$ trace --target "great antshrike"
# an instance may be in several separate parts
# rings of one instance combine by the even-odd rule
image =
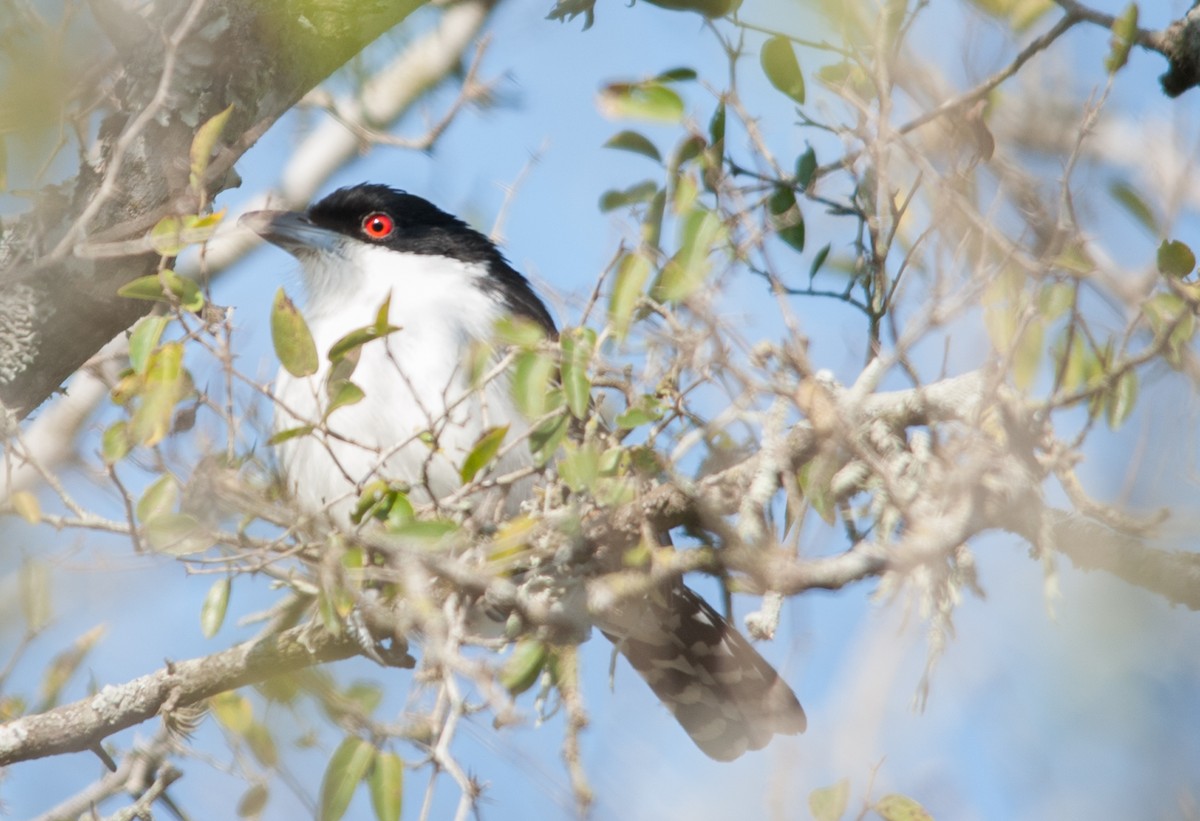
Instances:
[[[556,326],[540,298],[488,238],[422,198],[381,185],[366,184],[340,189],[302,212],[258,211],[243,215],[241,223],[298,258],[309,295],[304,315],[318,349],[323,354],[349,331],[374,324],[379,307],[390,298],[388,323],[401,329],[361,347],[353,379],[366,395],[360,402],[340,408],[324,422],[328,435],[293,437],[279,444],[280,460],[295,498],[305,510],[330,512],[335,520],[347,523],[359,489],[373,477],[402,481],[439,499],[461,487],[460,464],[486,429],[507,425],[510,441],[525,434],[530,426],[517,409],[504,378],[474,388],[465,362],[475,346],[492,342],[498,320],[513,316],[533,322],[553,338]],[[678,582],[610,612],[591,614],[596,625],[612,640],[705,754],[724,761],[765,745],[775,733],[794,734],[806,729],[805,713],[789,686],[732,625],[689,588]],[[298,378],[281,369],[276,385],[276,431],[322,421],[328,401],[325,383],[330,361],[323,355],[318,373]],[[502,474],[533,463],[527,445],[505,450],[496,468]],[[531,491],[531,477],[510,486],[504,504],[512,512]]]

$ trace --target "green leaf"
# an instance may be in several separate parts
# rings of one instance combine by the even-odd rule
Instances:
[[[711,144],[715,146],[723,142],[725,138],[726,128],[726,106],[725,101],[723,98],[719,103],[709,123],[709,133]]]
[[[263,723],[253,722],[246,730],[244,738],[252,754],[264,767],[273,768],[278,764],[278,751],[270,730]]]
[[[362,715],[371,716],[383,701],[383,691],[380,686],[374,683],[365,681],[359,681],[353,683],[344,690],[342,694],[345,699],[353,703]]]
[[[319,803],[319,821],[339,821],[345,814],[355,790],[367,774],[377,755],[377,750],[372,744],[356,736],[347,736],[334,752],[325,771],[321,787]]]
[[[198,128],[193,138],[189,153],[190,167],[190,186],[200,194],[202,185],[202,179],[211,159],[215,145],[228,120],[233,108],[232,104],[210,118]]]
[[[536,639],[525,638],[519,641],[501,671],[499,681],[512,695],[516,696],[526,691],[536,683],[548,657],[548,649],[545,643]]]
[[[661,163],[662,157],[655,145],[646,137],[638,132],[630,130],[624,130],[615,135],[605,142],[603,147],[627,151],[639,154]]]
[[[150,301],[165,301],[163,285],[157,274],[137,278],[125,284],[118,289],[117,294],[122,297]]]
[[[277,432],[268,439],[267,444],[273,446],[292,439],[312,433],[315,429],[315,425],[304,425]]]
[[[275,351],[283,367],[294,377],[305,377],[317,372],[319,364],[315,343],[305,320],[281,287],[276,293],[270,318],[272,337]]]
[[[836,504],[831,493],[831,481],[835,470],[827,458],[818,457],[800,467],[797,478],[799,486],[812,509],[816,511],[827,524],[832,525],[836,524]]]
[[[1196,268],[1196,256],[1186,243],[1175,240],[1164,240],[1160,245],[1157,251],[1157,268],[1164,275],[1171,278],[1182,278],[1187,276]]]
[[[602,212],[608,212],[632,204],[651,201],[659,191],[658,184],[651,180],[645,180],[623,190],[610,190],[603,193],[599,201],[599,207]]]
[[[30,635],[38,632],[48,625],[52,618],[51,593],[51,581],[49,569],[45,562],[27,557],[21,563],[19,578],[19,593],[21,610],[26,629]]]
[[[619,429],[628,430],[660,419],[662,415],[662,410],[657,399],[648,395],[642,397],[638,403],[628,407],[615,418],[614,422]]]
[[[694,69],[687,67],[678,67],[663,72],[657,75],[653,80],[657,82],[677,82],[692,81],[697,79],[697,73]]]
[[[378,752],[369,776],[368,783],[373,810],[378,821],[399,821],[402,810],[404,763],[400,756],[393,752]]]
[[[117,290],[117,294],[122,297],[150,301],[168,301],[168,294],[173,295],[183,309],[193,312],[199,311],[204,306],[204,296],[196,282],[180,276],[171,269],[165,269],[156,274],[137,278],[127,283]]]
[[[179,502],[179,485],[171,474],[165,474],[160,477],[147,488],[137,502],[135,510],[138,521],[145,523],[158,516],[168,513],[174,512]]]
[[[145,374],[151,352],[158,346],[167,323],[167,318],[162,316],[146,316],[138,320],[131,333],[129,344],[129,354],[131,366],[135,372],[141,375]],[[156,281],[155,286],[161,288]]]
[[[724,226],[716,213],[698,207],[687,214],[681,224],[679,250],[664,267],[652,291],[652,295],[660,301],[668,302],[684,300],[702,286],[711,268],[710,255],[715,246],[721,242],[724,236]]]
[[[238,803],[236,811],[239,818],[256,818],[260,816],[266,805],[269,795],[268,787],[264,784],[259,783],[253,785],[243,794]]]
[[[1115,18],[1112,27],[1112,36],[1110,40],[1110,51],[1104,61],[1105,69],[1111,74],[1116,72],[1126,65],[1128,57],[1137,35],[1139,10],[1136,3],[1130,2],[1119,16]]]
[[[1015,386],[1020,390],[1027,391],[1032,388],[1043,356],[1044,325],[1040,319],[1035,317],[1025,325],[1016,341],[1012,358],[1013,378]]]
[[[796,184],[802,191],[807,189],[811,182],[814,174],[817,168],[817,162],[814,149],[809,145],[805,152],[798,157],[796,165]]]
[[[649,204],[641,228],[642,240],[649,248],[658,249],[661,239],[661,233],[666,201],[666,190],[659,190]]]
[[[212,697],[209,702],[210,709],[219,723],[238,736],[243,736],[254,722],[252,703],[244,696],[236,692],[228,691]]]
[[[499,426],[488,429],[482,433],[464,460],[460,472],[460,477],[464,485],[471,483],[479,471],[491,463],[498,453],[510,426]]]
[[[832,786],[815,789],[810,793],[808,800],[810,811],[816,821],[839,821],[845,813],[848,803],[850,788],[849,779],[843,779]]]
[[[157,551],[172,556],[183,556],[201,552],[212,546],[213,540],[196,518],[188,514],[178,513],[169,513],[158,516],[145,524],[146,538],[152,548]]]
[[[536,465],[540,467],[544,465],[554,456],[569,430],[569,421],[571,417],[568,413],[561,413],[539,423],[530,433],[529,447]]]
[[[334,343],[329,350],[328,357],[331,362],[338,363],[353,355],[355,351],[363,345],[373,340],[383,338],[401,329],[400,327],[387,324],[381,326],[377,323],[376,325],[353,330]]]
[[[852,95],[863,100],[872,99],[875,95],[873,85],[861,66],[854,62],[847,60],[820,67],[817,72],[817,77],[822,83],[836,92],[843,95]]]
[[[231,588],[231,580],[228,576],[214,582],[207,593],[200,612],[200,622],[202,633],[206,639],[211,639],[216,635],[223,623],[226,614]]]
[[[598,108],[606,117],[639,119],[653,122],[676,123],[683,119],[684,101],[675,91],[660,83],[653,81],[645,81],[638,83],[611,83],[601,90],[598,101]]]
[[[8,187],[8,157],[6,141],[0,136],[0,191],[5,191]]]
[[[1108,189],[1114,198],[1134,219],[1151,233],[1156,235],[1160,233],[1158,221],[1150,207],[1142,196],[1131,186],[1123,182],[1113,182]]]
[[[828,243],[817,252],[810,267],[809,276],[810,280],[814,278],[826,261],[831,249],[831,243]]]
[[[198,284],[192,279],[179,276],[176,272],[170,269],[164,269],[160,274],[168,291],[177,298],[182,309],[192,312],[198,312],[203,308],[205,300]]]
[[[805,225],[803,216],[797,204],[794,193],[791,189],[785,186],[777,186],[768,202],[773,224],[779,237],[798,251],[803,251],[805,242]]]
[[[160,347],[150,355],[145,376],[145,385],[140,394],[140,402],[129,423],[128,431],[132,440],[147,446],[153,446],[162,440],[170,430],[175,405],[182,398],[190,380],[186,378],[182,364],[183,346],[176,341]]]
[[[761,63],[764,73],[773,86],[801,105],[805,103],[805,85],[800,66],[791,42],[783,36],[771,37],[763,46],[760,55]]]
[[[8,501],[14,513],[30,524],[38,524],[41,520],[41,509],[37,497],[31,492],[21,490],[11,494]]]
[[[1111,429],[1115,430],[1121,426],[1131,413],[1135,406],[1138,393],[1138,378],[1136,373],[1132,368],[1125,371],[1119,378],[1115,386],[1107,398],[1105,409],[1107,423]]]
[[[101,443],[101,454],[105,462],[111,465],[123,459],[129,452],[132,446],[130,441],[127,422],[122,420],[111,424],[103,433]]]
[[[879,799],[872,809],[886,821],[933,821],[933,817],[916,801],[906,796],[898,794],[888,794]]]
[[[1045,320],[1052,321],[1062,316],[1074,304],[1075,296],[1075,286],[1067,283],[1057,282],[1050,282],[1039,291],[1037,298],[1038,311]]]
[[[589,444],[576,448],[568,448],[568,452],[558,464],[559,473],[563,481],[573,492],[580,493],[591,489],[600,474],[600,453],[594,445]]]
[[[540,324],[524,317],[514,316],[506,316],[497,321],[495,328],[496,340],[502,344],[509,345],[524,349],[533,349],[538,347],[542,341],[546,339],[546,331]]]
[[[596,332],[589,328],[576,328],[562,334],[560,338],[563,354],[561,373],[564,394],[571,413],[578,419],[585,419],[590,403],[591,397],[590,393],[591,387],[588,370],[596,340]]]
[[[350,380],[339,380],[329,384],[327,390],[330,397],[330,401],[323,418],[327,419],[338,408],[355,404],[361,401],[365,396],[364,391]]]
[[[165,257],[177,256],[186,246],[181,236],[183,225],[178,217],[168,216],[162,218],[150,231],[148,238],[151,246],[156,252]]]
[[[555,362],[547,353],[540,351],[526,351],[518,355],[513,370],[512,389],[515,402],[519,411],[531,420],[541,416],[550,409],[548,401],[548,389],[556,368]]]
[[[391,498],[391,502],[388,508],[386,520],[389,532],[395,532],[405,527],[415,520],[415,510],[406,493],[394,491]]]
[[[417,520],[389,530],[392,534],[417,541],[436,542],[458,531],[459,527],[455,522],[447,520]]]

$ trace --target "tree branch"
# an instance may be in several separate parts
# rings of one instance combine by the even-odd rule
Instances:
[[[347,658],[361,653],[360,646],[348,636],[335,637],[325,631],[302,626],[238,645],[213,655],[169,664],[156,672],[120,685],[108,685],[94,696],[39,714],[20,717],[0,726],[0,766],[47,756],[86,750],[112,734],[152,718],[161,711],[185,707],[222,692],[313,665]]]
[[[153,273],[161,261],[156,253],[113,259],[89,259],[66,252],[48,254],[46,249],[75,246],[62,241],[79,227],[113,242],[137,237],[135,226],[150,226],[168,214],[196,213],[201,201],[189,188],[189,149],[197,127],[218,112],[232,105],[225,143],[219,147],[212,170],[228,169],[261,133],[317,83],[421,4],[416,0],[362,0],[350,15],[341,0],[210,0],[193,8],[186,38],[163,41],[125,56],[121,94],[114,110],[100,124],[97,166],[85,165],[74,179],[42,191],[32,212],[4,227],[0,258],[0,404],[23,418],[101,347],[149,309],[149,303],[117,296],[118,287],[131,279]],[[207,178],[205,199],[238,183],[233,173]],[[106,168],[120,165],[120,179],[106,186]],[[131,226],[125,236],[110,236],[113,226]],[[162,31],[175,29],[165,18],[154,23]],[[104,208],[93,205],[103,192]]]

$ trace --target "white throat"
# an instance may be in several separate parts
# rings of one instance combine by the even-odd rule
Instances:
[[[499,380],[473,391],[466,363],[474,345],[489,341],[505,309],[493,292],[481,286],[488,273],[486,265],[347,242],[341,254],[311,255],[301,261],[310,297],[305,314],[320,357],[320,370],[313,376],[298,379],[281,370],[276,387],[276,431],[312,424],[320,426],[314,434],[288,440],[279,446],[281,461],[296,499],[309,513],[327,510],[343,525],[362,487],[375,477],[411,484],[414,503],[445,497],[460,488],[459,471],[464,459],[487,428],[509,425],[509,442],[528,429],[509,397],[507,380]],[[320,425],[327,403],[328,348],[352,330],[374,324],[379,307],[390,297],[389,322],[401,330],[364,345],[351,380],[366,394],[361,402],[337,409]],[[497,466],[505,472],[525,466],[531,459],[524,444],[513,447]],[[510,507],[521,499],[509,493]]]

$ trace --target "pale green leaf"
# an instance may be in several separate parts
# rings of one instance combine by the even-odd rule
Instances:
[[[791,42],[786,37],[776,36],[771,38],[763,45],[760,55],[761,65],[766,76],[773,86],[801,105],[805,103],[805,85],[800,66]]]
[[[460,477],[464,485],[472,482],[480,470],[489,465],[495,458],[509,429],[508,425],[491,428],[483,432],[465,458],[460,471]]]
[[[328,390],[330,401],[324,415],[326,419],[337,409],[358,403],[365,398],[365,393],[359,386],[348,380],[339,380],[328,385]]]
[[[132,440],[147,446],[152,446],[162,440],[170,430],[175,406],[182,397],[189,383],[182,365],[183,347],[178,341],[163,345],[152,352],[147,365],[144,388],[140,394],[140,402],[129,423],[128,431]]]
[[[37,497],[29,491],[20,490],[12,493],[8,500],[14,513],[30,524],[38,524],[41,520],[41,509]]]
[[[232,104],[210,118],[198,128],[193,138],[189,153],[190,167],[190,184],[195,190],[200,191],[203,177],[212,156],[214,148],[228,120],[233,108]]]
[[[588,371],[592,354],[596,341],[596,332],[589,328],[577,328],[563,333],[560,340],[563,352],[561,367],[561,375],[564,393],[568,407],[576,418],[582,419],[586,416],[590,403],[591,384]]]
[[[1137,374],[1132,368],[1125,371],[1117,380],[1116,384],[1106,400],[1105,410],[1107,423],[1111,429],[1115,430],[1120,427],[1132,412],[1135,406],[1139,388]]]
[[[237,692],[227,691],[214,696],[208,702],[213,715],[219,723],[236,735],[243,736],[254,722],[252,704],[246,697]]]
[[[805,243],[805,225],[803,216],[797,204],[794,193],[791,189],[785,186],[777,186],[768,202],[773,225],[779,238],[798,251],[803,251]]]
[[[657,162],[662,162],[661,154],[653,143],[641,133],[631,130],[625,130],[616,134],[604,143],[604,147],[627,151],[647,157]]]
[[[27,633],[31,635],[38,632],[50,623],[52,615],[51,596],[51,581],[49,569],[46,563],[40,560],[27,557],[21,563],[19,579],[19,594],[21,610]]]
[[[371,743],[356,736],[348,736],[334,752],[325,771],[320,791],[318,821],[339,821],[345,814],[358,784],[363,781],[376,757],[378,751]]]
[[[1164,240],[1157,249],[1156,261],[1158,270],[1166,277],[1179,279],[1187,276],[1196,268],[1196,259],[1195,255],[1188,245],[1178,240]]]
[[[646,180],[623,190],[610,190],[603,193],[599,202],[599,207],[602,212],[608,212],[632,204],[651,201],[659,191],[658,184],[651,180]]]
[[[270,318],[272,337],[275,351],[283,367],[295,377],[303,377],[316,373],[319,364],[315,343],[305,320],[281,287],[275,297]]]
[[[236,811],[239,818],[256,818],[260,816],[269,798],[269,790],[265,783],[258,783],[250,787],[239,800]]]
[[[123,419],[107,427],[102,435],[101,446],[101,454],[105,462],[111,465],[123,459],[129,452],[131,448],[127,422]]]
[[[519,641],[502,668],[499,679],[500,683],[514,696],[526,691],[536,682],[547,660],[548,649],[545,643],[536,639],[526,638]]]
[[[828,787],[814,789],[809,795],[808,802],[810,811],[815,821],[839,821],[846,811],[850,792],[850,784],[848,779],[843,779]]]
[[[310,434],[315,430],[315,426],[311,425],[304,425],[280,431],[272,435],[268,440],[267,445],[276,445],[294,438]]]
[[[223,623],[226,614],[231,588],[231,580],[228,576],[214,582],[210,587],[202,604],[200,615],[201,631],[205,638],[212,638],[216,635]]]
[[[548,402],[548,389],[556,368],[556,364],[552,357],[541,351],[525,351],[518,355],[513,369],[512,392],[519,411],[530,419],[538,418],[550,409]]]
[[[399,821],[402,810],[404,771],[404,763],[400,756],[393,752],[378,752],[369,776],[368,783],[373,810],[377,821]]]
[[[1128,61],[1128,57],[1137,35],[1138,27],[1139,10],[1136,2],[1130,2],[1112,24],[1112,36],[1110,40],[1110,51],[1104,61],[1105,69],[1111,74],[1123,68]]]
[[[131,366],[136,373],[145,375],[151,352],[158,346],[167,323],[167,318],[162,316],[146,316],[138,320],[131,333],[129,343],[129,354]],[[161,285],[155,280],[155,285],[161,297]]]
[[[158,516],[145,524],[146,539],[154,550],[171,556],[183,556],[202,552],[212,546],[214,542],[210,534],[203,528],[195,517],[189,514],[177,513],[169,513]]]
[[[179,502],[180,490],[177,481],[169,474],[164,474],[147,487],[136,504],[135,510],[138,521],[145,523],[158,516],[174,512]]]
[[[932,816],[915,800],[901,794],[888,794],[879,799],[874,806],[874,810],[886,821],[933,821]]]
[[[660,83],[651,80],[638,83],[615,83],[605,86],[600,93],[597,104],[601,113],[610,118],[628,118],[667,123],[678,123],[684,115],[684,101],[675,91]]]

